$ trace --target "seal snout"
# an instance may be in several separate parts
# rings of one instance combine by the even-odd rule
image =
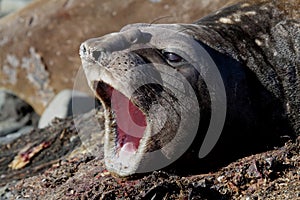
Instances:
[[[148,43],[151,39],[152,35],[151,34],[142,32],[139,28],[133,28],[122,32],[113,33],[103,36],[104,37],[94,38],[90,39],[81,44],[80,49],[80,56],[83,58],[87,58],[91,59],[95,61],[99,61],[100,60],[102,55],[107,54],[109,54],[113,52],[122,51],[130,48],[134,45],[139,44],[143,44]]]

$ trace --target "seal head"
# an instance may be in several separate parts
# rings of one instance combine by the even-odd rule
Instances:
[[[214,95],[216,100],[214,112],[225,119],[225,108],[226,100],[223,82],[216,66],[204,48],[189,35],[184,33],[180,33],[181,25],[154,25],[136,24],[125,27],[118,33],[113,33],[100,38],[91,39],[82,44],[80,52],[84,70],[89,84],[95,94],[101,101],[105,109],[106,122],[105,127],[105,163],[109,170],[123,176],[156,170],[167,166],[176,160],[189,148],[197,133],[200,119],[200,110],[204,110],[210,103],[209,93],[203,79],[207,79],[214,91],[219,90],[218,95]],[[217,128],[220,133],[223,125],[222,119]],[[219,106],[217,102],[223,102]]]

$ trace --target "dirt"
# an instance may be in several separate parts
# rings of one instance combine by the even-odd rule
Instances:
[[[218,169],[213,169],[204,174],[192,174],[183,176],[177,173],[172,169],[157,171],[147,174],[139,175],[125,179],[119,178],[108,172],[105,168],[103,160],[103,154],[93,155],[87,149],[96,148],[99,153],[103,147],[101,141],[103,133],[93,126],[91,120],[97,116],[99,120],[103,120],[103,116],[100,111],[92,112],[74,119],[70,118],[62,120],[56,119],[51,126],[41,130],[35,130],[28,135],[8,145],[2,146],[0,153],[1,162],[0,167],[1,181],[0,198],[7,199],[27,198],[32,199],[277,199],[300,199],[300,138],[287,142],[284,146],[268,151],[242,158]],[[46,141],[50,142],[48,146],[32,157],[27,165],[20,169],[12,169],[7,166],[24,147],[30,143],[39,144]],[[77,130],[82,130],[86,135],[84,140]]]

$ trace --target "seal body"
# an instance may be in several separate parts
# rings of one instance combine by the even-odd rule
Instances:
[[[199,20],[193,24],[135,24],[126,26],[119,32],[88,40],[81,45],[80,53],[84,70],[90,86],[105,108],[105,137],[104,141],[105,164],[110,171],[122,176],[151,171],[165,167],[174,162],[186,164],[188,162],[195,164],[198,158],[210,159],[211,164],[236,158],[243,155],[263,150],[281,142],[281,135],[298,135],[300,124],[300,64],[299,53],[300,42],[299,5],[294,1],[251,1],[240,3],[217,12]]]

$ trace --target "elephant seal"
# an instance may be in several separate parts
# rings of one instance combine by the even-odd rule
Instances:
[[[120,176],[124,176],[151,171],[165,167],[175,162],[189,168],[199,167],[197,160],[205,160],[210,157],[212,164],[269,148],[282,142],[282,135],[297,136],[300,130],[300,34],[299,5],[296,0],[287,2],[283,0],[256,0],[242,2],[218,11],[191,24],[137,24],[127,25],[119,32],[88,40],[81,45],[80,52],[82,63],[89,85],[103,105],[105,114],[105,130],[104,147],[105,163],[108,170]]]

